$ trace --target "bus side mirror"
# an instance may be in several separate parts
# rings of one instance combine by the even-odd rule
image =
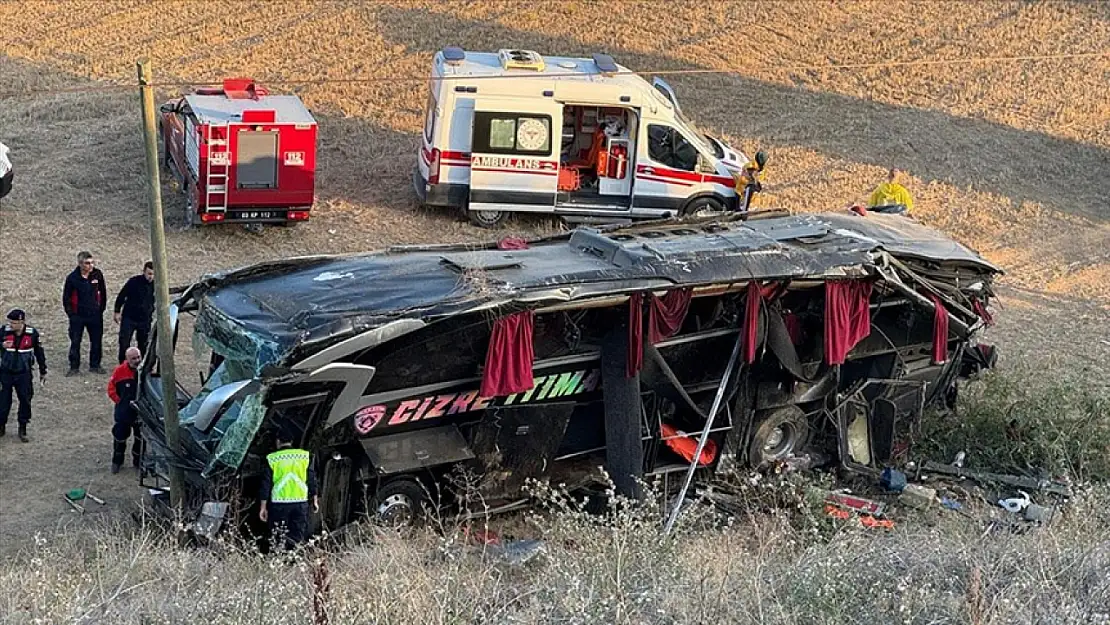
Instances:
[[[768,157],[765,152],[761,150],[756,153],[755,157],[755,161],[758,166],[760,171],[763,170],[768,160]]]

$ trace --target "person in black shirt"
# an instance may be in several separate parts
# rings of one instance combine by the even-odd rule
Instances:
[[[146,350],[154,307],[154,290],[153,286],[154,274],[153,262],[147,261],[143,267],[143,273],[129,278],[115,299],[113,320],[119,327],[119,347],[118,358],[120,363],[124,363],[126,351],[131,344],[132,335],[137,335],[137,343],[140,350]]]
[[[101,367],[103,323],[103,314],[107,305],[107,290],[103,274],[95,266],[95,260],[90,252],[83,251],[78,254],[78,266],[66,278],[63,289],[62,303],[69,320],[70,347],[68,356],[70,368],[66,376],[78,375],[80,363],[80,351],[82,336],[87,330],[90,341],[89,363],[91,372],[103,374],[107,372]]]
[[[27,427],[31,417],[31,401],[33,393],[32,373],[36,362],[39,368],[40,382],[44,383],[47,372],[46,360],[38,331],[26,325],[24,310],[14,309],[7,314],[7,324],[0,327],[0,436],[4,436],[12,401],[13,390],[19,401],[18,421],[19,427],[19,437],[22,442],[28,442]]]

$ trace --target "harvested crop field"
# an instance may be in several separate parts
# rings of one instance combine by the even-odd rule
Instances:
[[[499,2],[0,2],[0,140],[9,146],[17,174],[14,191],[0,204],[0,308],[23,307],[44,336],[52,375],[36,396],[31,444],[0,438],[0,553],[7,557],[28,544],[33,533],[86,523],[125,509],[138,497],[133,473],[108,474],[111,414],[102,376],[65,377],[66,326],[59,300],[62,282],[81,248],[95,252],[112,295],[148,256],[143,154],[134,60],[149,55],[160,83],[159,100],[181,93],[184,84],[241,74],[299,95],[321,123],[315,216],[306,224],[254,234],[232,227],[182,229],[183,198],[170,184],[163,185],[172,283],[184,284],[210,271],[282,256],[364,250],[400,243],[461,241],[553,231],[561,226],[548,219],[517,219],[507,230],[490,234],[452,215],[419,209],[411,189],[432,54],[448,43],[484,51],[513,46],[566,56],[604,51],[636,71],[731,69],[734,73],[670,75],[687,114],[702,127],[750,153],[763,148],[773,159],[758,206],[807,211],[838,209],[864,196],[892,165],[908,171],[918,217],[977,249],[1007,270],[994,338],[1003,348],[1002,366],[1026,360],[1055,377],[1103,388],[1110,355],[1110,103],[1110,57],[933,64],[918,61],[1110,52],[1110,4],[1097,2],[1012,2],[674,3],[661,16],[658,3],[564,3],[526,6]],[[71,515],[57,494],[79,485],[109,500],[98,514]],[[858,69],[829,69],[829,65],[911,62]],[[109,321],[104,344],[110,360],[115,341]]]

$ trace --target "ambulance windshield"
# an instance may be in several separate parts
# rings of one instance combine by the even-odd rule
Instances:
[[[656,93],[672,104],[677,121],[687,132],[688,137],[695,141],[699,150],[706,153],[715,154],[719,159],[725,155],[717,148],[712,140],[706,135],[683,113],[677,100],[677,96],[672,89],[661,80],[657,79],[655,85]]]

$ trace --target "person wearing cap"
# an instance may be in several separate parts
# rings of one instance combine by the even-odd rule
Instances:
[[[113,439],[113,450],[111,464],[111,471],[114,475],[119,472],[124,458],[128,437],[133,436],[131,455],[133,467],[139,467],[144,443],[136,411],[132,403],[137,395],[137,371],[142,359],[141,351],[135,347],[129,347],[125,352],[125,361],[115,368],[108,382],[107,394],[115,405],[112,431]]]
[[[105,280],[101,271],[95,267],[95,261],[91,252],[81,251],[77,257],[78,265],[66,278],[63,289],[62,303],[69,320],[69,370],[65,375],[70,376],[79,374],[82,336],[87,332],[90,340],[89,365],[91,372],[102,374],[107,372],[101,367],[103,324],[103,315],[107,306],[107,292]]]
[[[24,311],[14,308],[6,316],[7,323],[0,328],[0,437],[4,436],[14,393],[19,402],[18,419],[18,434],[21,442],[28,442],[27,427],[31,417],[31,401],[33,394],[32,372],[36,361],[39,369],[40,383],[44,383],[47,372],[46,360],[38,331],[34,328],[26,325]]]
[[[309,502],[312,501],[312,510],[318,513],[319,507],[315,473],[311,465],[311,457],[308,451],[292,447],[295,437],[286,431],[277,432],[276,450],[266,456],[270,471],[264,471],[259,495],[260,503],[259,519],[271,526],[272,541],[284,535],[284,548],[291,548],[307,539],[309,532]]]

